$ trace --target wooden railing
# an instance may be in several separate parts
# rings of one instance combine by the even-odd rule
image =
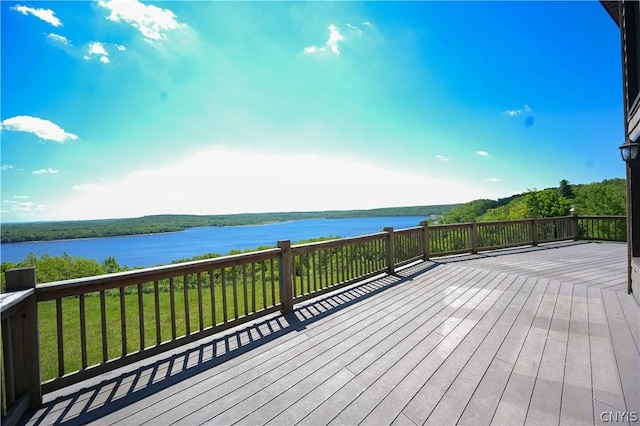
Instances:
[[[427,226],[396,230],[389,228],[375,234],[293,246],[289,241],[279,241],[277,248],[249,253],[93,277],[36,285],[34,268],[7,271],[7,290],[18,292],[2,295],[3,368],[3,416],[40,404],[43,394],[157,354],[277,311],[292,313],[295,304],[347,285],[385,273],[392,274],[396,267],[432,257],[582,238],[622,241],[626,240],[626,218],[622,217],[567,217]],[[20,337],[25,333],[30,337],[25,340]]]

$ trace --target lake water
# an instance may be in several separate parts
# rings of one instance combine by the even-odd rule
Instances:
[[[275,246],[278,240],[290,240],[294,242],[302,240],[330,236],[351,237],[379,232],[385,227],[393,227],[399,229],[417,226],[424,217],[404,216],[392,217],[333,219],[308,219],[262,225],[194,228],[181,232],[133,236],[4,244],[0,244],[0,261],[5,262],[18,262],[31,252],[39,255],[47,253],[52,256],[57,256],[67,252],[69,255],[97,259],[100,263],[109,256],[114,256],[120,266],[141,267],[167,264],[174,260],[190,258],[208,253],[226,254],[233,249],[254,249],[261,246]]]

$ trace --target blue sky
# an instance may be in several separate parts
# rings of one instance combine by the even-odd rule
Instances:
[[[129,217],[166,213],[204,214],[368,208],[448,203],[506,196],[529,189],[556,186],[562,178],[579,184],[625,176],[617,147],[624,141],[619,30],[598,2],[149,2],[100,0],[91,2],[1,1],[1,222]]]

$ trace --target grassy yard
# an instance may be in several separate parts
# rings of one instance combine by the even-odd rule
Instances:
[[[155,299],[152,283],[143,285],[142,297],[143,303],[144,342],[141,346],[138,290],[124,295],[126,334],[126,353],[136,352],[142,348],[157,345]],[[58,376],[58,358],[56,304],[54,300],[38,303],[38,311],[40,327],[41,371],[43,382]],[[80,323],[80,297],[69,297],[62,300],[63,347],[64,353],[64,370],[65,374],[82,369],[82,357]],[[270,282],[264,295],[261,281],[256,283],[255,294],[250,282],[245,295],[243,283],[239,282],[237,286],[237,297],[234,302],[232,283],[226,284],[226,314],[228,320],[253,312],[253,301],[255,296],[255,307],[258,311],[264,308],[279,303],[279,289],[276,283],[272,294]],[[101,319],[100,292],[85,295],[87,365],[94,365],[103,362]],[[174,293],[175,318],[175,335],[179,337],[187,334],[187,319],[192,333],[200,330],[199,298],[197,288],[188,288],[188,309],[185,309],[185,297],[183,287],[176,287]],[[107,359],[114,359],[123,355],[123,347],[120,297],[117,292],[108,292],[105,297]],[[160,317],[160,342],[172,340],[172,329],[170,292],[165,289],[158,293],[158,298]],[[202,286],[202,316],[203,328],[211,327],[213,313],[210,287]],[[224,323],[223,295],[221,286],[214,286],[216,324]],[[245,299],[248,303],[245,311]]]

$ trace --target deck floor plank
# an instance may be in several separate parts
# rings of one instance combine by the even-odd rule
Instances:
[[[569,283],[561,283],[551,319],[548,336],[542,356],[525,422],[526,424],[541,425],[558,424],[560,419],[562,389],[565,365],[567,341],[568,337],[572,287]]]

